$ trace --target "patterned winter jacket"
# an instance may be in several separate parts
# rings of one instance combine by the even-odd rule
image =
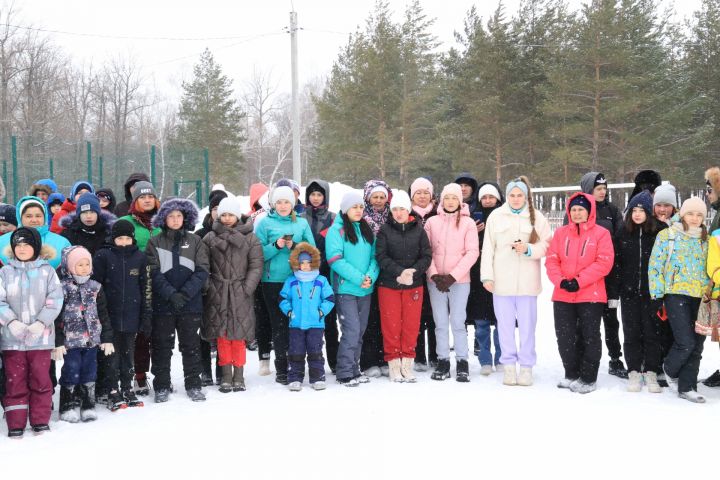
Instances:
[[[47,350],[55,348],[55,328],[54,321],[61,311],[63,303],[63,291],[55,270],[50,266],[46,260],[39,259],[32,262],[21,262],[11,257],[0,271],[0,346],[0,350],[18,350],[22,351],[39,350]],[[16,338],[10,332],[7,326],[12,320],[17,320],[28,326],[37,321],[42,322],[46,327],[43,333],[38,337],[27,335],[22,338]]]
[[[709,279],[706,269],[706,262],[708,250],[708,242],[694,237],[683,231],[682,223],[678,222],[658,234],[651,255],[648,269],[649,289],[651,298],[656,299],[661,298],[667,294],[685,295],[697,298],[701,298],[709,283]],[[672,240],[673,246],[669,262],[667,262]]]
[[[55,321],[56,329],[56,346],[64,346],[68,349],[88,347],[95,347],[102,343],[112,343],[113,333],[107,309],[107,302],[101,284],[89,278],[84,284],[78,284],[67,271],[62,271],[61,276],[61,282],[64,293],[64,302],[62,311]]]

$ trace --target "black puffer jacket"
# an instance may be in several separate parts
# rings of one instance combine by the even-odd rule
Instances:
[[[432,249],[427,235],[422,225],[412,215],[407,224],[398,224],[391,215],[386,224],[382,225],[377,237],[376,248],[376,256],[380,269],[380,273],[377,281],[378,285],[394,289],[410,289],[423,285],[424,274],[431,264],[432,256]],[[414,267],[413,284],[409,286],[399,284],[396,280],[403,270]]]
[[[325,254],[325,237],[329,228],[331,227],[335,219],[335,214],[328,209],[329,204],[330,192],[329,184],[325,180],[314,179],[309,182],[306,188],[306,209],[300,216],[307,220],[313,234],[315,245],[321,252],[321,259],[320,274],[329,279],[330,271]],[[313,207],[309,200],[309,192],[312,185],[318,187],[323,191],[324,201],[320,207]]]
[[[463,172],[457,176],[454,182],[458,184],[463,183],[469,184],[472,188],[472,193],[470,197],[469,201],[465,202],[469,205],[468,206],[471,216],[473,213],[481,208],[480,203],[477,197],[478,192],[479,188],[478,182],[474,176],[468,172]]]
[[[615,240],[615,265],[611,276],[606,277],[606,284],[613,283],[613,290],[618,292],[621,297],[633,299],[641,295],[649,298],[648,269],[649,261],[656,237],[659,232],[668,227],[664,223],[658,222],[656,229],[650,232],[645,232],[638,228],[633,232],[628,232],[626,228],[622,229],[619,235]]]
[[[104,245],[109,234],[112,226],[117,219],[114,215],[102,209],[95,225],[89,227],[82,223],[78,212],[71,213],[62,218],[59,223],[63,228],[62,234],[73,246],[78,245],[84,247],[93,255]]]

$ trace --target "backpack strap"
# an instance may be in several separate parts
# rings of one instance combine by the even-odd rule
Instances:
[[[663,273],[666,274],[668,270],[670,264],[672,253],[673,255],[675,240],[675,233],[670,226],[668,236],[669,242],[668,253],[665,264]]]

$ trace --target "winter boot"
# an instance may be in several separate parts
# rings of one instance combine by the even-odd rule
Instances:
[[[611,359],[609,362],[609,367],[608,374],[616,376],[620,378],[627,379],[628,377],[628,373],[624,366],[623,361],[619,359]]]
[[[50,431],[50,429],[49,425],[45,424],[40,424],[36,425],[32,426],[33,433],[37,436],[38,436]]]
[[[627,392],[640,392],[642,389],[642,375],[638,372],[634,370],[629,372],[628,377],[628,381]]]
[[[570,389],[570,387],[573,382],[577,381],[577,379],[573,379],[564,378],[559,381],[556,388],[565,389]]]
[[[257,351],[258,347],[258,343],[256,339],[247,344],[247,350],[252,351]]]
[[[76,423],[80,421],[80,404],[76,403],[76,399],[72,387],[61,386],[60,391],[59,420],[71,423]],[[79,389],[79,385],[74,388]]]
[[[302,383],[298,381],[293,381],[295,382],[290,382],[288,386],[288,389],[293,392],[300,392],[302,389]]]
[[[513,386],[517,385],[517,377],[516,366],[508,364],[503,366],[504,368],[504,374],[503,383],[504,385]]]
[[[233,392],[245,391],[246,389],[243,375],[244,367],[233,367],[232,388]]]
[[[401,359],[393,359],[388,362],[389,372],[389,378],[391,382],[404,382],[401,372]]]
[[[520,367],[519,374],[517,381],[517,385],[522,386],[532,386],[533,384],[532,367]]]
[[[275,381],[283,385],[288,385],[288,373],[287,375],[288,368],[288,364],[287,359],[276,359],[275,361],[276,373],[276,377]]]
[[[202,372],[201,375],[201,383],[203,387],[211,386],[214,385],[214,384],[211,372]]]
[[[696,403],[705,403],[706,401],[705,397],[694,390],[689,390],[691,391],[683,392],[679,393],[679,398],[685,399],[691,402]]]
[[[570,390],[576,393],[585,394],[592,392],[596,389],[596,383],[586,383],[579,379],[574,381],[570,385]]]
[[[370,377],[366,376],[368,375],[361,374],[353,378],[359,383],[357,384],[368,383],[370,382]]]
[[[367,369],[363,372],[365,376],[366,376],[370,378],[378,378],[382,376],[382,372],[379,366],[372,366]]]
[[[671,392],[678,393],[678,380],[679,379],[671,377],[664,369],[664,365],[663,368],[663,372],[665,375],[665,379],[668,385],[668,387]]]
[[[190,399],[194,402],[198,402],[205,401],[206,397],[204,393],[202,392],[201,388],[197,387],[199,388],[191,388],[185,391]]]
[[[349,387],[356,387],[359,385],[359,381],[355,378],[351,377],[347,378],[338,378],[336,379],[338,383],[344,386]]]
[[[258,374],[261,376],[267,376],[271,374],[272,373],[270,369],[270,360],[260,360],[259,365],[259,369]]]
[[[326,382],[321,380],[319,381],[317,381],[311,384],[311,386],[314,390],[318,391],[326,389]]]
[[[401,359],[401,374],[405,382],[411,383],[415,383],[417,380],[413,373],[413,365],[414,359],[406,357]]]
[[[450,377],[450,364],[449,359],[438,359],[437,366],[431,376],[432,379],[435,380],[442,381]]]
[[[10,429],[8,432],[8,437],[15,440],[22,439],[24,434],[24,429]]]
[[[128,407],[144,407],[144,402],[138,399],[135,393],[132,389],[128,388],[122,388],[122,396]]]
[[[146,374],[142,373],[136,373],[134,380],[134,389],[136,394],[141,396],[145,396],[149,395],[150,388],[147,379]]]
[[[233,389],[232,384],[233,368],[231,364],[221,366],[222,380],[219,389],[220,393],[230,393]]]
[[[716,370],[714,373],[703,381],[702,382],[705,386],[712,387],[716,387],[720,386],[720,370]]]
[[[118,410],[127,408],[127,403],[120,391],[114,390],[108,394],[108,398],[106,404],[108,409],[113,412]]]
[[[463,359],[459,359],[456,363],[456,381],[466,383],[470,381],[469,374],[469,365],[467,360]]]
[[[413,367],[414,371],[419,372],[424,372],[428,371],[428,365],[425,363],[419,362],[415,362]]]
[[[380,366],[381,374],[382,376],[389,377],[390,375],[390,369],[389,365],[382,365]]]
[[[164,403],[168,401],[169,400],[170,390],[168,389],[160,389],[155,391],[155,393],[154,397],[155,403]]]
[[[95,409],[95,382],[91,382],[79,386],[79,389],[81,393],[80,404],[80,408],[81,420],[84,422],[89,422],[97,419],[97,413]],[[74,390],[78,392],[78,387]]]
[[[484,376],[487,376],[491,375],[493,370],[492,365],[482,365],[481,367],[480,374]]]
[[[653,393],[662,393],[662,388],[659,384],[657,378],[657,374],[654,372],[646,372],[644,376],[644,380],[648,390],[648,392]]]

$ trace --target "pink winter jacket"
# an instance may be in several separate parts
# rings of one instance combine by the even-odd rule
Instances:
[[[479,257],[479,245],[476,225],[470,217],[468,206],[463,203],[461,209],[460,225],[456,225],[457,219],[456,213],[448,214],[442,207],[438,207],[436,215],[428,219],[424,227],[428,235],[432,249],[432,261],[427,273],[428,282],[434,274],[446,275],[451,274],[457,283],[470,283],[470,269]]]
[[[583,194],[590,202],[591,208],[587,222],[580,224],[570,223],[556,230],[546,258],[546,272],[555,287],[551,300],[569,303],[579,303],[592,302],[603,303],[607,302],[607,298],[604,279],[612,269],[614,260],[614,251],[612,239],[608,230],[596,224],[596,205],[592,196],[587,194],[578,192],[569,199]],[[575,278],[581,289],[573,293],[560,288],[561,281],[565,279],[570,280]],[[570,219],[569,207],[566,213]]]

